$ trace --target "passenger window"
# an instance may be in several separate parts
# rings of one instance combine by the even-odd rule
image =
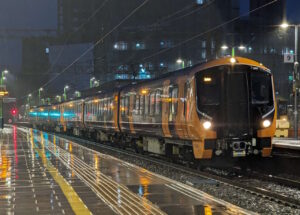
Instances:
[[[141,96],[140,97],[140,112],[138,112],[142,115],[144,115],[145,108],[144,110],[145,106],[145,96],[143,95]]]
[[[135,97],[135,113],[137,114],[141,114],[138,112],[140,112],[139,108],[140,110],[140,97],[141,96],[137,95]]]
[[[161,96],[162,92],[161,90],[157,90],[156,95],[155,101],[156,99],[155,108],[155,112],[158,116],[161,112],[162,105],[161,100]]]
[[[150,95],[150,115],[154,115],[155,113],[155,92],[152,92]]]
[[[149,114],[149,95],[146,95],[145,98],[145,109],[144,114],[147,115]]]

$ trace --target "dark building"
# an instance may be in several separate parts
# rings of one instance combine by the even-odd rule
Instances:
[[[156,77],[168,71],[176,70],[183,66],[187,66],[211,59],[231,54],[231,49],[235,48],[236,55],[252,58],[268,66],[274,73],[277,91],[285,97],[289,97],[289,93],[286,89],[286,85],[291,85],[289,78],[293,65],[283,63],[283,54],[287,52],[293,52],[293,30],[283,31],[277,26],[285,19],[285,0],[280,0],[274,3],[270,0],[184,0],[167,0],[163,1],[157,0],[150,1],[108,35],[107,34],[124,19],[132,11],[143,2],[142,0],[120,1],[94,0],[58,0],[58,16],[60,37],[62,42],[67,38],[70,43],[86,43],[91,42],[95,44],[93,51],[94,59],[94,74],[102,83],[114,80],[133,79],[147,79]],[[229,47],[226,51],[220,48],[225,44]]]

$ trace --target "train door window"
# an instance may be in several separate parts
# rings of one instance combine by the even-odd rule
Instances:
[[[147,115],[149,114],[149,95],[145,95],[145,105],[144,114]]]
[[[169,93],[170,102],[169,109],[169,121],[174,121],[175,117],[177,113],[178,99],[178,87],[176,86],[172,86],[171,88],[170,86]]]
[[[161,100],[161,96],[162,92],[161,90],[157,90],[156,92],[156,96],[155,101],[156,99],[155,108],[155,112],[158,116],[161,112],[162,104]]]
[[[110,110],[110,116],[114,115],[113,114],[113,100],[111,97],[109,106]]]
[[[154,115],[155,113],[155,92],[152,92],[150,95],[150,115]]]
[[[124,116],[125,114],[125,110],[124,97],[121,97],[120,101],[121,107],[121,115]]]
[[[190,89],[190,83],[188,82],[186,82],[184,86],[184,95],[183,99],[184,107],[183,115],[185,116],[187,112],[187,98],[188,92]]]
[[[178,101],[178,88],[177,86],[173,88],[172,93],[172,114],[176,114],[177,113]]]
[[[130,107],[129,104],[130,106],[129,102],[129,98],[130,98],[128,94],[125,98],[125,112],[126,110],[125,114],[129,115],[129,111]]]

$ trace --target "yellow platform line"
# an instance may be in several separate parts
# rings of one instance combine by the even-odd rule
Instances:
[[[33,147],[37,152],[42,159],[43,164],[56,182],[60,187],[68,201],[71,207],[75,214],[82,215],[88,215],[92,214],[90,211],[82,201],[73,188],[64,178],[58,171],[50,162],[46,157],[45,152],[44,150],[39,149],[35,146],[33,142],[32,143]],[[43,145],[42,148],[44,148]]]

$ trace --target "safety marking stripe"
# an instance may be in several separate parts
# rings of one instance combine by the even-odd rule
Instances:
[[[42,159],[43,164],[56,182],[60,187],[68,201],[71,207],[75,214],[82,215],[88,215],[92,214],[90,211],[82,201],[73,188],[64,178],[65,177],[61,176],[59,172],[51,163],[46,157],[44,150],[41,150],[34,146],[34,149],[39,155]]]

